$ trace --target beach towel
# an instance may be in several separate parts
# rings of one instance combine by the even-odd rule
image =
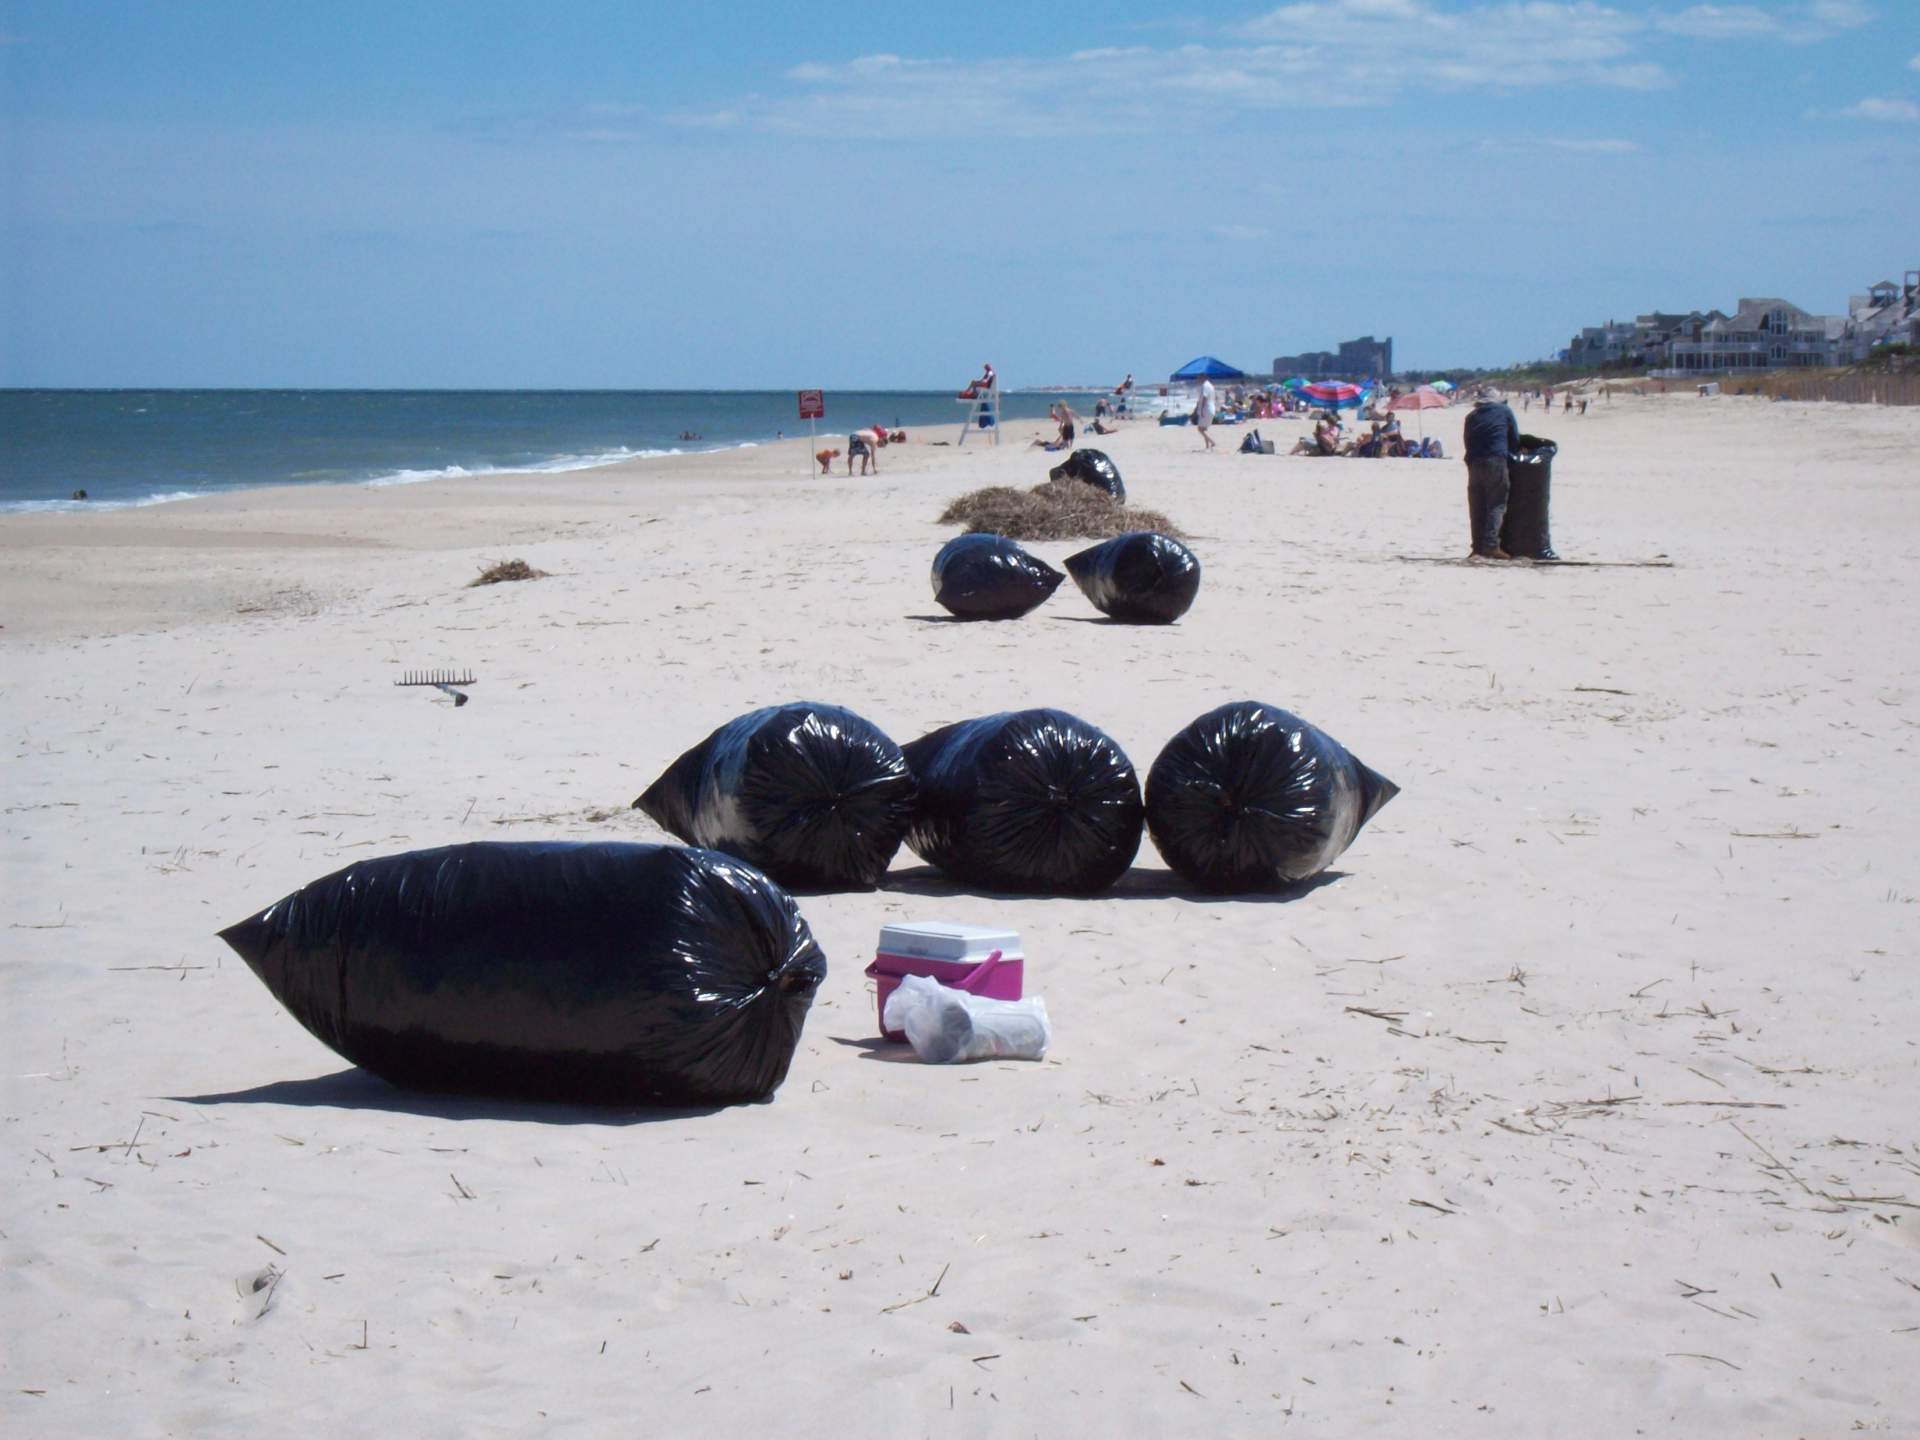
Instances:
[[[682,755],[632,804],[683,841],[737,855],[786,885],[809,889],[873,889],[901,844],[914,799],[913,784],[899,747],[880,730],[853,712],[831,705],[803,702],[753,711],[731,720]]]
[[[791,897],[760,872],[727,855],[670,846],[553,842],[468,844],[365,860],[312,882],[220,934],[302,1026],[345,1059],[403,1088],[606,1105],[719,1104],[766,1099],[784,1081],[815,992],[825,976],[825,961]]]
[[[1178,541],[1157,532],[1131,532],[1072,555],[1065,561],[1067,571],[1088,600],[1098,609],[1114,619],[1131,623],[1168,624],[1178,620],[1193,604],[1200,582],[1200,564],[1192,551]]]
[[[1145,793],[1147,824],[1154,843],[1171,868],[1197,887],[1214,892],[1254,891],[1312,878],[1346,850],[1369,819],[1397,793],[1399,787],[1359,762],[1336,740],[1286,710],[1254,702],[1238,702],[1219,707],[1194,721],[1167,744],[1150,770]]]
[[[1089,895],[1108,888],[1126,871],[1140,847],[1143,809],[1135,770],[1119,746],[1095,727],[1061,710],[1038,709],[992,715],[943,727],[909,744],[904,750],[920,791],[906,844],[924,859],[968,885],[1019,893]]]

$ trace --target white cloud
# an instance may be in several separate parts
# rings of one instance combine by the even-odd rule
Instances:
[[[663,118],[669,125],[686,129],[724,130],[740,129],[748,123],[748,116],[740,109],[718,109],[709,111],[684,111],[670,113]]]
[[[1642,153],[1643,146],[1629,140],[1610,138],[1588,139],[1550,139],[1545,142],[1547,148],[1573,153],[1601,155],[1622,155]]]
[[[1747,3],[1723,4],[1695,3],[1668,15],[1656,15],[1652,22],[1657,30],[1691,37],[1716,40],[1752,38],[1774,39],[1797,45],[1817,43],[1844,31],[1861,28],[1876,18],[1874,9],[1860,0],[1801,0],[1797,3],[1769,8]]]
[[[673,126],[863,140],[943,140],[990,135],[1016,140],[1140,136],[1243,119],[1389,106],[1411,95],[1474,92],[1494,95],[1582,89],[1644,91],[1671,86],[1693,45],[1741,41],[1805,43],[1866,23],[1873,13],[1858,0],[1661,0],[1643,9],[1593,0],[1292,0],[1244,22],[1208,29],[1209,44],[1101,46],[1060,54],[983,59],[919,58],[888,52],[794,64],[772,94],[720,97],[665,118]]]
[[[1911,123],[1920,122],[1920,104],[1901,98],[1866,98],[1840,112],[1844,117],[1896,123]]]
[[[1481,140],[1475,148],[1483,152],[1535,152],[1546,150],[1575,154],[1617,156],[1643,153],[1643,147],[1637,142],[1615,138],[1579,138],[1546,137],[1542,138],[1506,138]]]
[[[1758,35],[1777,35],[1782,25],[1778,17],[1753,5],[1743,4],[1728,5],[1696,4],[1670,15],[1655,17],[1655,28],[1671,33],[1701,38],[1721,39]]]

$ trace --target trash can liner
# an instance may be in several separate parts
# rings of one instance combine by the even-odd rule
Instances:
[[[711,1104],[764,1099],[781,1086],[826,962],[789,894],[733,856],[643,843],[470,843],[364,860],[313,882],[220,934],[301,1025],[344,1058],[403,1088],[597,1104]]]
[[[851,711],[832,705],[801,702],[749,712],[725,724],[675,761],[633,804],[682,841],[735,855],[762,869],[781,884],[804,889],[874,889],[892,862],[912,813],[914,785],[899,747],[876,727]]]
[[[1049,470],[1049,478],[1054,481],[1077,480],[1094,486],[1106,492],[1117,502],[1125,504],[1126,492],[1117,467],[1105,452],[1089,448],[1075,449],[1065,461]]]
[[[1200,584],[1200,564],[1190,549],[1171,537],[1154,532],[1130,532],[1070,556],[1065,563],[1067,571],[1093,606],[1115,619],[1133,623],[1173,623],[1191,607]]]
[[[1127,870],[1138,850],[1142,833],[1142,802],[1135,770],[1119,746],[1097,728],[1060,710],[1036,709],[987,716],[943,727],[907,745],[903,751],[919,785],[919,801],[906,844],[924,859],[966,883],[986,889],[1045,894],[1093,894],[1108,887]]]
[[[1333,738],[1284,709],[1254,702],[1235,702],[1204,714],[1171,740],[1150,768],[1145,797],[1147,824],[1154,843],[1171,868],[1194,885],[1215,892],[1247,891],[1302,881],[1322,871],[1348,847],[1366,823],[1400,788],[1358,761]]]
[[[930,576],[935,601],[954,615],[968,619],[1011,619],[1020,617],[1045,602],[1064,579],[1064,574],[1031,554],[1009,538],[989,534],[967,534],[948,541],[936,555]]]
[[[1552,461],[1557,452],[1557,443],[1531,435],[1520,435],[1518,449],[1510,454],[1508,463],[1509,495],[1501,529],[1501,548],[1512,556],[1537,559],[1557,559],[1552,547],[1550,529],[1550,496]]]

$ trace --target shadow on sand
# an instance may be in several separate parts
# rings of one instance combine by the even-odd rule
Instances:
[[[1013,900],[1041,898],[1151,900],[1178,899],[1198,904],[1289,904],[1345,877],[1346,872],[1328,869],[1301,883],[1268,890],[1219,894],[1196,890],[1171,871],[1134,866],[1108,890],[1086,897],[1023,894],[1019,892],[986,890],[958,882],[934,866],[924,865],[890,872],[879,887],[884,891],[930,897],[980,896]]]
[[[303,1079],[274,1081],[242,1091],[165,1097],[171,1102],[200,1105],[275,1105],[381,1111],[452,1121],[503,1120],[555,1125],[590,1124],[624,1126],[703,1117],[729,1107],[715,1105],[635,1108],[496,1099],[482,1096],[442,1094],[400,1089],[356,1066],[330,1074]]]

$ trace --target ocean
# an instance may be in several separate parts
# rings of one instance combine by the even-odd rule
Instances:
[[[808,433],[789,391],[0,390],[0,511],[84,509],[144,505],[259,486],[318,483],[383,485],[506,471],[563,472],[631,459],[747,446]],[[848,431],[873,424],[957,435],[966,409],[947,391],[827,391],[820,436],[841,446]],[[1003,393],[1007,420],[1044,419],[1055,392]]]

